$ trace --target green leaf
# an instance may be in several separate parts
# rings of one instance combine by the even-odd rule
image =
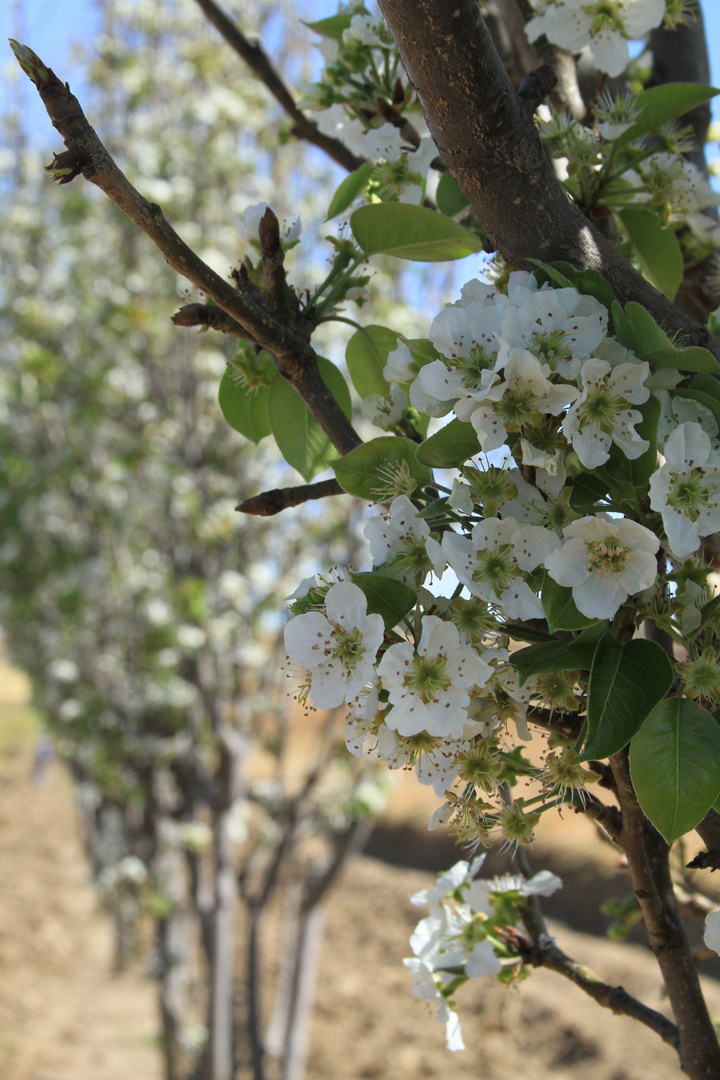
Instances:
[[[371,162],[366,162],[356,170],[348,175],[337,188],[331,200],[325,221],[330,220],[348,208],[354,200],[365,188],[371,176],[375,165]]]
[[[291,386],[284,380],[278,379],[270,386],[268,401],[268,415],[272,433],[285,460],[300,473],[307,482],[326,468],[337,453],[330,441]],[[322,357],[318,357],[320,374],[346,416],[350,417],[352,408],[350,394],[344,378],[335,365]]]
[[[521,687],[529,676],[559,671],[580,670],[590,670],[596,648],[596,642],[577,639],[568,640],[556,638],[550,641],[537,644],[510,654],[509,661],[518,671]]]
[[[720,374],[720,365],[711,352],[701,347],[691,347],[678,349],[672,347],[647,353],[644,357],[655,368],[670,368],[682,371],[712,374]]]
[[[378,471],[388,464],[407,463],[411,475],[421,487],[431,482],[432,476],[430,469],[415,459],[416,443],[409,439],[390,436],[381,436],[356,448],[332,464],[337,479],[345,491],[369,501],[377,501],[378,490],[383,483]]]
[[[349,28],[354,11],[344,12],[316,21],[303,23],[320,36],[329,37],[341,43],[344,31]]]
[[[713,397],[720,403],[720,382],[708,374],[702,373],[695,376],[692,381],[691,388]]]
[[[661,701],[650,714],[631,744],[630,757],[631,776],[637,796],[644,813],[669,844],[692,829],[703,819],[720,794],[720,726],[713,716],[693,702],[681,697]]]
[[[417,600],[417,596],[414,590],[404,583],[378,573],[367,572],[350,574],[352,582],[362,590],[368,601],[367,610],[369,614],[380,614],[384,620],[386,632],[392,630],[414,606]]]
[[[627,304],[624,312],[617,302],[612,305],[612,321],[615,335],[621,344],[634,351],[640,359],[647,360],[654,368],[669,368],[684,371],[711,374],[720,374],[720,365],[713,355],[706,349],[699,347],[676,348],[666,334],[655,322],[650,313],[639,304],[631,301]]]
[[[359,207],[351,216],[350,222],[354,238],[366,255],[385,254],[414,261],[446,261],[464,258],[482,250],[483,242],[462,226],[441,214],[424,207],[400,203],[378,203]]]
[[[583,629],[599,621],[582,615],[577,608],[572,597],[572,589],[560,586],[546,573],[542,588],[541,599],[550,631],[554,633],[559,630],[570,630]]]
[[[582,515],[595,513],[597,504],[602,502],[607,498],[608,486],[602,478],[589,473],[582,473],[570,480],[570,504],[573,510]]]
[[[446,172],[441,175],[436,192],[436,201],[439,211],[447,217],[453,217],[466,209],[469,205],[469,201],[460,188],[450,172]]]
[[[553,635],[545,631],[521,622],[508,622],[503,625],[503,632],[508,634],[511,640],[516,641],[526,641],[541,644],[547,642],[556,640]]]
[[[683,257],[679,241],[673,229],[668,226],[662,227],[658,214],[652,210],[628,208],[619,212],[620,216],[639,259],[645,276],[670,300],[674,298],[683,276]]]
[[[587,716],[587,741],[581,760],[604,758],[621,750],[637,732],[645,719],[670,688],[673,680],[673,667],[665,651],[656,643],[636,638],[622,645],[608,631],[599,642],[590,674]]]
[[[683,115],[687,112],[717,95],[720,91],[706,85],[682,82],[675,82],[653,87],[642,92],[636,100],[642,109],[639,119],[615,140],[616,149],[627,145],[643,135],[655,131],[667,121]]]
[[[416,457],[419,462],[432,468],[452,468],[460,465],[481,450],[477,434],[471,424],[454,419],[416,448]]]
[[[349,340],[346,349],[345,360],[354,386],[360,396],[364,398],[372,394],[387,395],[390,390],[390,384],[384,378],[383,371],[389,353],[397,347],[398,333],[380,325],[369,325],[357,331]]]
[[[431,362],[438,359],[445,359],[432,344],[428,339],[403,339],[418,366],[418,370],[422,367]]]
[[[228,366],[220,382],[218,398],[222,413],[229,425],[245,437],[256,444],[271,432],[268,410],[269,387],[250,389],[239,381],[238,373],[232,366]]]

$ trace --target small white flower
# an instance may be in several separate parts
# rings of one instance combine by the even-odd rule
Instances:
[[[720,531],[720,456],[706,433],[698,423],[683,423],[667,439],[664,450],[665,462],[650,478],[650,502],[652,509],[661,513],[670,549],[680,559],[695,552],[700,545],[700,537]]]
[[[706,917],[705,923],[706,927],[704,935],[704,940],[707,947],[720,955],[720,909],[709,913]]]
[[[351,17],[350,25],[343,33],[343,45],[350,46],[355,42],[372,47],[389,47],[391,43],[387,40],[388,34],[383,35],[383,24],[378,15],[356,14]]]
[[[361,401],[361,411],[368,420],[376,426],[384,430],[391,430],[402,418],[408,406],[407,395],[401,386],[396,385],[391,387],[390,392],[384,396],[377,394],[371,395]]]
[[[285,628],[285,647],[290,657],[301,665],[310,675],[310,692],[315,706],[324,709],[334,708],[355,698],[363,687],[373,677],[375,657],[384,635],[384,624],[380,614],[367,615],[367,600],[361,589],[349,581],[344,581],[332,586],[328,591],[325,600],[326,616],[315,610],[292,618]]]
[[[541,363],[530,351],[519,348],[510,348],[506,355],[501,382],[499,374],[494,375],[492,384],[470,392],[454,406],[456,414],[461,420],[470,421],[477,432],[483,452],[497,449],[505,443],[508,433],[521,431],[530,436],[533,423],[540,422],[545,414],[557,416],[578,397],[578,388],[568,383],[553,384],[548,377],[551,373],[550,366]]]
[[[539,14],[526,24],[526,33],[530,41],[534,41],[544,34],[551,42],[576,53],[586,45],[597,68],[612,76],[619,76],[628,64],[630,57],[627,41],[638,38],[661,23],[665,12],[665,0],[580,0],[532,0]]]
[[[386,651],[378,667],[378,673],[394,708],[386,714],[385,721],[389,727],[404,738],[424,731],[431,735],[446,738],[460,738],[466,723],[471,690],[475,687],[482,687],[492,675],[492,669],[473,648],[463,644],[456,626],[435,616],[424,616],[422,620],[422,634],[416,651],[410,641],[394,645]]]
[[[371,517],[365,526],[364,534],[369,541],[374,565],[387,564],[390,571],[402,581],[419,583],[431,569],[430,559],[426,551],[426,541],[430,536],[430,530],[426,522],[417,515],[417,510],[404,494],[394,499],[388,512],[382,512]]]
[[[522,526],[513,518],[500,519],[496,517],[486,519],[475,526],[470,540],[449,531],[443,536],[443,548],[449,563],[460,581],[467,586],[471,593],[479,598],[498,605],[506,616],[513,619],[544,618],[541,601],[523,578],[523,572],[533,570],[543,562],[547,554],[560,543],[557,535],[539,526]]]
[[[642,413],[629,408],[629,404],[641,404],[648,400],[650,390],[644,385],[649,373],[649,363],[622,363],[612,368],[608,361],[591,358],[585,362],[582,369],[583,392],[568,412],[563,425],[563,432],[572,445],[583,465],[590,469],[603,465],[609,460],[611,443],[615,443],[629,459],[634,460],[648,449],[649,443],[637,434],[634,427],[642,418]]]
[[[660,540],[647,528],[631,520],[611,518],[608,514],[580,518],[564,529],[565,543],[545,557],[545,565],[550,577],[562,586],[572,588],[574,602],[580,612],[588,618],[611,619],[627,597],[650,588],[657,575],[656,556]]]

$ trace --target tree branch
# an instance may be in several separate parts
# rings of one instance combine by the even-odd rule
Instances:
[[[680,1043],[679,1053],[682,1069],[694,1080],[706,1080],[720,1075],[720,1049],[701,989],[697,971],[678,909],[670,875],[667,844],[645,818],[639,805],[631,781],[627,751],[610,757],[623,817],[621,840],[632,876],[634,892],[643,915],[651,946],[660,967],[678,1028]]]
[[[212,329],[236,337],[254,342],[254,338],[234,319],[216,305],[193,303],[182,307],[170,318],[174,325],[185,327],[200,327],[206,329]]]
[[[352,172],[363,164],[363,159],[356,157],[341,141],[321,132],[315,122],[311,120],[299,109],[290,92],[260,45],[250,43],[235,24],[213,0],[195,0],[206,17],[270,92],[293,121],[292,134],[320,148],[342,167]]]
[[[530,937],[529,949],[522,940],[518,943],[527,960],[537,967],[545,967],[567,978],[602,1006],[610,1009],[616,1014],[629,1016],[653,1030],[666,1042],[677,1050],[679,1045],[679,1037],[676,1025],[662,1014],[646,1006],[619,986],[614,987],[600,979],[592,970],[574,960],[564,952],[550,934],[537,896],[529,896],[522,909],[523,923]],[[523,873],[529,878],[531,871],[526,853],[522,848],[518,853]]]
[[[312,484],[271,490],[247,499],[236,506],[236,511],[250,515],[259,516],[273,516],[288,508],[296,506],[308,501],[347,493],[334,478]]]
[[[706,328],[671,303],[640,276],[570,201],[541,145],[532,117],[517,98],[475,0],[457,0],[451,5],[442,0],[378,0],[397,44],[409,75],[425,111],[426,120],[443,159],[474,209],[485,233],[507,261],[516,266],[532,266],[531,260],[567,261],[579,268],[592,268],[602,273],[623,305],[631,300],[641,303],[668,332],[682,331],[689,343],[706,347],[720,358],[720,341],[712,337]]]
[[[261,307],[239,292],[204,263],[173,229],[157,204],[149,202],[136,190],[118,167],[86,119],[78,101],[66,85],[27,47],[11,41],[11,46],[23,69],[36,85],[50,118],[76,162],[80,153],[82,175],[102,190],[157,246],[170,266],[204,292],[254,339],[256,343],[273,355],[279,374],[292,385],[338,451],[344,455],[362,442],[320,376],[315,352],[306,340],[278,322]],[[55,170],[62,161],[62,155],[52,164]]]

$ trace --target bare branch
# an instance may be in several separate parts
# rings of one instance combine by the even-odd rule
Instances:
[[[338,164],[349,171],[354,171],[363,164],[363,159],[357,157],[339,140],[325,134],[297,106],[292,95],[261,47],[248,41],[236,25],[213,0],[195,0],[204,14],[226,41],[250,68],[259,80],[263,83],[293,121],[292,134],[316,146],[327,154]]]
[[[49,116],[70,151],[83,153],[82,175],[102,190],[154,242],[171,266],[206,294],[273,356],[280,375],[291,384],[340,453],[345,454],[362,442],[320,376],[315,352],[307,340],[277,321],[260,306],[234,288],[201,260],[173,229],[157,204],[149,202],[136,190],[118,167],[88,122],[77,99],[55,74],[27,47],[10,42],[21,65],[37,87]]]
[[[602,1006],[611,1010],[616,1014],[629,1016],[653,1030],[676,1050],[680,1044],[676,1025],[662,1014],[646,1006],[619,986],[612,986],[606,983],[590,969],[574,960],[559,947],[555,939],[551,936],[537,895],[527,897],[521,912],[524,925],[530,937],[529,941],[521,937],[515,942],[528,962],[537,967],[545,967],[567,978]],[[526,877],[531,877],[531,870],[526,851],[521,848],[518,853],[521,868]]]
[[[241,513],[257,516],[273,516],[288,508],[300,505],[305,502],[330,496],[346,494],[344,490],[334,478],[312,484],[271,490],[247,499],[234,508]]]
[[[623,305],[631,300],[641,303],[670,334],[680,330],[689,343],[706,347],[720,358],[720,341],[712,337],[705,327],[676,307],[644,280],[590,223],[568,197],[542,147],[532,118],[516,96],[475,0],[458,0],[451,5],[442,0],[380,0],[380,4],[425,112],[426,120],[442,157],[474,209],[491,243],[511,265],[531,267],[533,259],[567,261],[579,268],[592,268],[602,273]]]
[[[529,960],[535,966],[548,968],[568,979],[596,1001],[600,1005],[619,1015],[625,1015],[641,1023],[652,1030],[677,1051],[679,1047],[679,1036],[677,1026],[662,1014],[645,1005],[631,995],[621,986],[613,986],[605,982],[590,969],[569,957],[556,943],[552,937],[544,936],[533,942],[529,952]]]

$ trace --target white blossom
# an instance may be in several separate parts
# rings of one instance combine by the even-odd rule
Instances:
[[[446,532],[442,543],[447,559],[461,582],[466,585],[473,595],[499,606],[507,617],[514,619],[544,618],[541,601],[523,578],[523,572],[532,570],[542,564],[547,554],[560,543],[558,536],[540,526],[522,526],[513,518],[500,519],[495,517],[486,519],[474,526],[470,540],[453,532]]]
[[[661,513],[671,552],[680,558],[693,554],[700,545],[700,537],[720,531],[720,453],[715,449],[708,435],[698,423],[683,423],[667,439],[664,449],[665,462],[650,478],[650,504],[652,509]]]
[[[386,724],[404,738],[424,731],[431,735],[446,738],[460,738],[466,722],[471,690],[476,687],[482,687],[492,675],[492,668],[473,648],[463,644],[456,626],[435,616],[423,616],[422,632],[416,651],[410,642],[402,642],[387,649],[378,667],[378,674],[393,706],[385,715]]]
[[[531,42],[544,35],[552,42],[572,52],[576,52],[587,46],[594,63],[601,70],[612,76],[618,76],[623,72],[630,59],[627,41],[641,37],[661,23],[665,12],[665,0],[569,0],[533,0],[533,6],[540,13],[526,24],[526,34]]]
[[[720,909],[709,913],[706,917],[705,926],[704,940],[706,946],[720,955]]]
[[[613,368],[607,361],[591,358],[584,363],[581,374],[583,386],[583,392],[568,412],[563,424],[563,432],[572,445],[583,465],[589,469],[603,465],[609,460],[611,443],[615,443],[629,459],[634,460],[648,449],[649,443],[637,434],[634,427],[643,417],[639,411],[629,408],[629,404],[641,404],[648,400],[650,392],[645,383],[649,373],[649,363],[622,363]]]
[[[427,523],[417,515],[417,510],[404,494],[394,499],[388,512],[382,512],[371,517],[365,526],[364,534],[369,541],[374,565],[387,564],[400,579],[406,582],[424,578],[431,567],[425,544],[431,533]]]
[[[326,615],[316,611],[307,612],[292,619],[285,628],[285,646],[289,656],[303,667],[309,675],[312,700],[317,708],[333,708],[353,699],[374,674],[374,661],[384,634],[384,625],[381,615],[375,614],[367,615],[367,600],[361,589],[349,581],[344,581],[332,586],[328,591],[325,600]]]
[[[659,547],[659,540],[649,529],[628,519],[617,519],[605,514],[595,516],[586,516],[572,523],[564,529],[565,542],[545,557],[545,565],[551,578],[562,586],[572,588],[573,598],[578,610],[588,618],[611,619],[627,597],[650,588],[658,574],[655,557]]]

